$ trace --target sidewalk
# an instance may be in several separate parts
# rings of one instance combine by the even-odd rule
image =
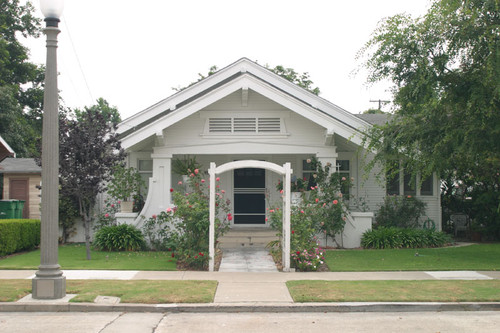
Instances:
[[[425,272],[421,271],[407,272],[294,272],[290,273],[276,272],[263,273],[255,272],[238,272],[160,271],[108,271],[86,270],[65,270],[64,274],[68,280],[75,279],[157,280],[218,280],[218,286],[213,304],[158,304],[154,305],[128,304],[104,301],[97,303],[68,303],[69,298],[62,300],[47,301],[33,300],[30,296],[18,302],[0,303],[0,312],[27,311],[114,311],[143,312],[163,312],[167,311],[180,312],[302,312],[333,311],[337,312],[396,311],[421,311],[500,310],[500,303],[334,303],[294,303],[289,293],[285,283],[292,280],[473,280],[500,279],[500,271],[435,271]],[[35,270],[0,270],[0,279],[30,279],[34,276]]]

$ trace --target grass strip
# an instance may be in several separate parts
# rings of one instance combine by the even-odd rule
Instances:
[[[67,286],[66,290],[67,294],[79,294],[70,301],[73,302],[93,302],[97,296],[113,296],[121,298],[121,303],[159,304],[172,303],[208,303],[213,302],[217,285],[217,281],[198,281],[184,280],[180,281],[162,280],[130,280],[126,281],[106,280],[67,280]],[[0,302],[7,302],[16,301],[25,296],[31,293],[31,280],[1,280],[0,287]]]
[[[59,246],[59,263],[63,269],[84,269],[107,270],[144,270],[167,271],[172,271],[176,270],[176,259],[171,257],[171,252],[163,251],[112,252],[100,251],[91,251],[91,260],[86,260],[86,250],[84,244],[72,244]],[[40,250],[37,250],[7,257],[0,260],[0,269],[37,269],[40,264]]]
[[[432,270],[500,270],[500,243],[493,244],[478,244],[460,247],[408,249],[357,250],[330,250],[326,251],[325,259],[330,271],[409,271]]]
[[[500,280],[462,280],[458,281],[454,280],[438,281],[431,280],[413,281],[338,281],[299,280],[301,281],[288,281],[287,286],[292,297],[295,302],[496,302],[500,301]]]

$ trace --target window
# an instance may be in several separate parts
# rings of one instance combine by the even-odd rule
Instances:
[[[138,171],[141,177],[141,178],[145,183],[146,184],[145,193],[140,193],[144,196],[146,196],[148,191],[149,183],[149,178],[152,177],[153,165],[153,160],[138,160]]]
[[[341,177],[343,177],[348,180],[350,179],[350,161],[348,160],[337,160],[337,171]],[[344,196],[346,196],[346,200],[348,198],[350,193],[350,189],[349,182],[347,182],[343,184],[341,191]]]
[[[423,195],[427,195],[432,196],[433,194],[433,186],[434,182],[433,179],[433,175],[431,175],[425,179],[423,179],[421,183],[421,187],[420,194]]]
[[[309,191],[310,186],[315,186],[316,184],[314,177],[315,170],[313,168],[312,163],[308,162],[308,160],[303,160],[302,163],[302,168],[303,172],[302,175],[304,180],[308,182],[307,186]]]
[[[208,133],[236,133],[240,134],[251,133],[281,133],[281,118],[257,117],[259,118],[251,117],[234,118],[226,117],[224,118],[209,118],[208,123]]]
[[[407,196],[409,195],[414,196],[416,195],[416,182],[414,178],[409,174],[404,173],[404,195]]]
[[[397,173],[393,175],[389,174],[386,177],[387,180],[386,185],[386,189],[387,195],[399,195],[400,193],[400,180],[399,173]]]

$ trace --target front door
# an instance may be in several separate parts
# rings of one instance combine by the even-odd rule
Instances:
[[[265,169],[250,168],[234,169],[234,225],[243,225],[247,224],[254,225],[261,225],[265,224]]]

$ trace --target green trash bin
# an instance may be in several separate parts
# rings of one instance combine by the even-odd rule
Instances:
[[[3,219],[12,219],[16,218],[17,202],[17,200],[0,200],[0,218]]]
[[[16,203],[16,211],[15,218],[18,219],[22,219],[23,217],[23,210],[25,202],[24,200],[17,200]]]

